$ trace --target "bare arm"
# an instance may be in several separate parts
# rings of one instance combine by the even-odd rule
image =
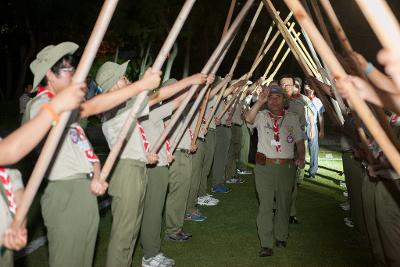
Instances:
[[[152,95],[149,100],[149,106],[152,106],[162,101],[163,100],[167,99],[180,92],[188,87],[192,85],[199,84],[204,84],[207,80],[207,76],[208,75],[199,73],[194,75],[193,75],[183,79],[171,85],[166,86],[161,88],[158,92]]]
[[[0,166],[8,165],[16,163],[30,152],[41,140],[46,134],[50,128],[53,121],[53,117],[49,111],[41,109],[37,115],[12,133],[0,142]],[[60,114],[65,111],[77,108],[83,99],[84,95],[84,88],[87,86],[83,83],[79,83],[70,86],[56,95],[48,105],[55,113]]]
[[[320,138],[324,138],[325,137],[324,126],[324,113],[322,112],[323,113],[319,113],[318,117],[319,121],[319,125],[320,127],[319,132],[319,136]]]
[[[160,72],[154,74],[150,68],[149,68],[144,75],[142,79],[135,82],[125,87],[118,90],[111,91],[107,93],[98,95],[88,101],[84,102],[81,106],[81,110],[80,115],[83,118],[88,117],[92,115],[98,114],[111,109],[114,107],[119,105],[124,102],[128,99],[146,90],[151,90],[155,88],[159,85],[160,81]]]
[[[372,66],[372,68],[367,75],[367,72],[366,75],[371,82],[377,87],[382,90],[390,93],[394,93],[396,94],[400,93],[399,89],[397,89],[395,83],[391,80],[384,74],[376,68]],[[363,71],[367,71],[369,67],[370,62],[369,64],[367,61],[361,54],[354,52],[353,57],[356,59]]]
[[[303,169],[305,165],[305,144],[303,139],[302,139],[296,142],[297,156],[298,154],[298,156],[295,162],[295,163],[299,168]]]

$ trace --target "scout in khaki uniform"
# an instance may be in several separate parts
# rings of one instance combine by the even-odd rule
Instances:
[[[305,147],[304,144],[305,135],[300,126],[297,116],[290,112],[284,111],[285,93],[281,87],[273,85],[270,89],[266,89],[261,93],[257,102],[246,114],[245,118],[250,127],[256,127],[258,132],[258,148],[256,158],[255,176],[256,186],[260,204],[257,219],[258,234],[261,242],[261,249],[259,256],[263,257],[272,255],[272,247],[275,239],[277,247],[286,247],[287,243],[289,218],[290,214],[291,194],[295,184],[296,166],[304,168]],[[274,218],[273,209],[274,196],[278,207]],[[295,152],[296,145],[298,158],[294,160]],[[262,109],[265,103],[267,103],[267,109]]]
[[[191,239],[191,234],[183,232],[184,217],[192,178],[192,153],[191,144],[194,128],[193,122],[196,124],[197,120],[193,120],[193,121],[185,131],[180,140],[176,140],[178,130],[182,125],[186,115],[183,114],[175,125],[175,130],[171,136],[170,140],[174,142],[178,142],[176,151],[174,153],[174,159],[169,168],[169,174],[168,191],[165,206],[165,217],[166,223],[165,240],[176,241],[185,241]]]
[[[96,195],[103,195],[109,184],[99,179],[100,165],[98,158],[94,153],[91,145],[82,128],[78,123],[71,121],[67,127],[59,148],[48,172],[49,183],[41,200],[43,217],[47,230],[49,245],[49,260],[50,266],[91,266],[97,233],[99,218]],[[26,114],[27,118],[31,118],[56,95],[61,92],[71,83],[74,70],[74,60],[71,54],[77,50],[78,46],[70,42],[65,42],[55,46],[48,46],[39,52],[35,60],[29,65],[34,75],[33,90],[38,90],[38,94],[28,105]],[[144,90],[138,83],[131,88],[110,94],[106,96],[100,95],[95,97],[81,105],[80,116],[85,117],[108,110],[122,103],[127,99]]]
[[[279,84],[285,91],[289,99],[288,104],[287,110],[294,113],[298,116],[301,128],[306,133],[314,132],[315,135],[314,111],[312,107],[311,108],[312,103],[303,95],[299,94],[294,95],[294,91],[295,81],[294,77],[290,75],[285,75],[280,78]],[[298,186],[302,181],[304,177],[304,169],[297,168],[295,188],[292,194],[291,210],[290,219],[290,223],[298,224],[298,220],[296,216],[297,213],[296,208],[296,202],[298,190]]]
[[[225,181],[226,179],[225,174],[225,170],[228,157],[228,153],[232,135],[231,128],[231,121],[226,121],[229,115],[230,109],[225,112],[221,120],[215,120],[217,126],[216,131],[216,145],[213,162],[212,171],[212,186],[211,191],[214,193],[229,193],[231,189],[225,186]],[[215,114],[219,115],[224,109],[228,102],[228,96],[221,101]]]
[[[113,198],[111,207],[113,218],[109,244],[107,254],[107,266],[130,266],[132,262],[132,256],[140,227],[143,210],[143,203],[147,184],[146,163],[155,163],[157,159],[156,155],[148,153],[149,144],[140,122],[131,132],[114,170],[111,179],[109,193]],[[116,92],[128,89],[138,83],[141,83],[140,88],[152,89],[158,86],[160,79],[159,75],[152,75],[150,70],[147,70],[142,80],[132,84],[127,79],[125,75],[129,60],[121,65],[111,62],[104,63],[99,69],[96,76],[96,82],[102,89],[105,96],[110,95],[110,92]],[[111,150],[115,143],[122,128],[129,114],[130,109],[136,98],[132,98],[119,106],[103,114],[103,122],[102,129]],[[148,113],[148,108],[145,108],[141,113],[137,115],[139,119]],[[156,103],[157,99],[149,102],[149,105]]]
[[[380,162],[376,164],[368,166],[369,179],[364,181],[363,188],[363,193],[364,207],[370,211],[365,210],[367,227],[374,256],[377,266],[400,266],[400,228],[399,224],[400,216],[400,176],[391,167],[386,157],[378,146],[374,140],[370,146],[373,156]],[[390,119],[390,123],[397,139],[400,139],[400,121],[397,115],[393,114]],[[369,206],[364,205],[369,204]]]
[[[239,160],[242,141],[242,126],[243,122],[242,115],[243,107],[245,103],[241,100],[233,112],[231,130],[232,135],[231,142],[229,147],[227,165],[226,164],[225,176],[229,179],[225,182],[236,184],[243,183],[243,180],[237,177],[236,173],[237,169],[237,161]]]
[[[0,137],[0,166],[4,166],[14,164],[24,157],[27,154],[38,144],[48,131],[52,124],[56,122],[54,115],[58,116],[61,112],[77,108],[82,100],[84,95],[84,84],[76,84],[64,90],[52,100],[47,108],[43,108],[34,118],[10,134],[3,140]],[[10,225],[14,215],[22,198],[23,190],[23,185],[21,175],[18,171],[0,167],[0,266],[8,267],[13,265],[13,255],[12,250],[19,250],[25,246],[27,242],[27,232],[24,224],[19,230]]]
[[[173,157],[170,150],[171,148],[168,138],[158,152],[158,161],[156,165],[147,165],[148,182],[147,189],[145,198],[143,216],[141,230],[141,242],[143,247],[144,255],[142,259],[142,266],[173,266],[175,261],[166,257],[160,252],[161,240],[160,236],[161,232],[162,214],[169,181],[169,165],[172,161]],[[151,110],[147,120],[142,121],[143,128],[146,133],[150,146],[156,142],[161,135],[165,127],[165,119],[171,116],[172,113],[179,105],[186,96],[186,93],[170,101]],[[207,76],[203,74],[196,74],[170,85],[180,91],[191,85],[205,83]]]

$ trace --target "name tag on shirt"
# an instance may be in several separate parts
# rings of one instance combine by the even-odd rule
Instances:
[[[271,139],[271,146],[274,146],[281,145],[280,141],[277,141],[273,139],[272,141]]]

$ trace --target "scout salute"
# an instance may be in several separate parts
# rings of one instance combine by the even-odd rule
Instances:
[[[71,121],[67,128],[48,173],[49,183],[41,200],[43,217],[47,230],[49,245],[49,266],[91,266],[97,233],[99,218],[96,195],[103,195],[109,184],[99,179],[100,169],[100,164],[82,128],[78,123]],[[30,66],[34,76],[33,90],[37,90],[39,94],[28,104],[26,113],[27,118],[33,118],[56,95],[61,92],[71,83],[74,70],[74,59],[72,55],[78,48],[76,44],[69,42],[64,42],[56,46],[50,45],[40,51]],[[107,96],[101,95],[95,97],[81,105],[80,116],[85,117],[105,111],[148,88],[140,86],[148,84],[139,82],[133,88],[114,93]]]
[[[0,141],[0,166],[4,166],[14,164],[20,160],[32,150],[41,140],[55,122],[55,117],[57,117],[64,111],[71,110],[78,107],[84,96],[84,91],[85,83],[72,85],[65,89],[50,102],[47,107],[43,107],[34,118],[9,135],[4,139]],[[11,250],[18,250],[24,247],[27,241],[27,232],[25,226],[21,229],[8,228],[22,198],[23,190],[23,185],[20,173],[16,170],[0,167],[0,266],[8,267],[13,265],[13,254]],[[32,135],[33,131],[36,134]]]
[[[269,256],[273,254],[272,248],[275,238],[277,247],[286,247],[287,243],[291,198],[291,193],[295,185],[296,165],[300,168],[304,168],[305,147],[304,142],[305,137],[296,115],[284,109],[286,98],[284,90],[280,86],[273,85],[269,88],[265,88],[255,105],[247,112],[245,118],[251,128],[256,127],[258,132],[258,145],[256,157],[255,177],[256,187],[259,199],[259,210],[257,218],[258,233],[261,243],[260,257]],[[273,212],[273,206],[274,198],[276,199],[277,207],[275,218]],[[297,159],[294,159],[295,145],[297,150]],[[266,102],[268,109],[263,109]]]

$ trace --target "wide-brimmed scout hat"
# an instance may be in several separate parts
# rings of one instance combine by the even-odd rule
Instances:
[[[121,64],[118,64],[114,62],[109,62],[111,61],[106,62],[98,69],[95,80],[98,85],[102,90],[103,93],[108,91],[110,89],[117,83],[119,79],[125,75],[130,60],[129,60]]]
[[[32,90],[32,92],[36,91],[39,84],[45,76],[47,71],[59,60],[64,56],[68,54],[73,54],[79,47],[78,45],[72,42],[64,42],[57,45],[49,45],[44,48],[36,55],[36,59],[30,64],[30,68],[34,76],[34,80]]]

